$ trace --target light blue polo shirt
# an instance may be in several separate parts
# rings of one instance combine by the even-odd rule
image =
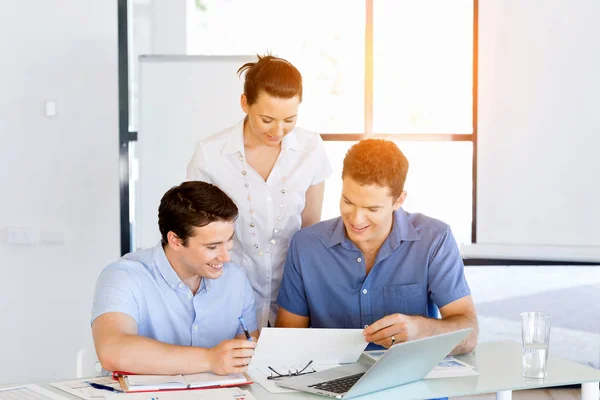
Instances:
[[[110,312],[120,312],[129,315],[137,322],[139,335],[170,344],[211,348],[224,340],[231,339],[237,334],[243,334],[238,319],[242,315],[250,331],[257,330],[254,294],[245,273],[237,265],[230,263],[224,264],[222,276],[216,279],[202,279],[201,285],[195,296],[191,291],[180,279],[169,263],[161,243],[157,243],[156,247],[128,254],[105,268],[97,281],[92,311],[92,322],[100,315]]]
[[[316,328],[363,328],[387,315],[398,313],[436,318],[438,309],[471,293],[464,275],[464,266],[454,238],[447,224],[420,214],[410,214],[401,208],[394,213],[392,230],[380,248],[370,273],[366,275],[366,267],[363,254],[346,235],[344,224],[340,217],[313,225],[297,232],[292,239],[285,264],[283,279],[278,298],[278,304],[288,311],[297,315],[310,317],[310,326]]]

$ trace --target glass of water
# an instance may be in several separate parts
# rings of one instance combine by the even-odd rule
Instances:
[[[522,340],[523,370],[523,374],[524,378],[544,379],[546,376],[547,362],[549,345],[551,322],[551,315],[543,312],[525,312],[521,314]]]

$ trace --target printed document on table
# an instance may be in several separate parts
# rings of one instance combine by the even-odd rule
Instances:
[[[231,388],[207,389],[185,390],[163,391],[159,393],[155,392],[148,392],[111,394],[106,396],[106,400],[193,400],[256,400],[252,394],[248,391],[242,390],[236,387]]]
[[[448,356],[437,365],[424,379],[448,378],[457,377],[481,375],[473,366],[457,359],[451,356]],[[373,360],[377,361],[384,355],[387,350],[375,350],[373,351],[365,351],[364,354]]]
[[[37,385],[25,385],[1,388],[0,389],[0,400],[68,400],[66,397],[59,395]]]
[[[482,375],[471,365],[463,362],[453,357],[448,356],[435,367],[424,379],[446,378],[450,378],[467,376]]]
[[[91,382],[111,387],[114,389],[120,390],[121,388],[119,382],[114,380],[111,376],[104,377],[85,379],[81,379],[61,382],[51,383],[52,386],[85,400],[103,398],[110,392],[106,390],[93,388],[88,384]]]

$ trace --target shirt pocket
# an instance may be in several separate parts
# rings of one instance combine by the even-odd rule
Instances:
[[[390,285],[384,286],[383,290],[385,313],[388,315],[398,313],[409,315],[426,315],[427,302],[423,290],[423,284],[410,284],[408,285]]]

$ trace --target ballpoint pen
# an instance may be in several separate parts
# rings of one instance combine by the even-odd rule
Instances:
[[[253,340],[248,331],[248,329],[242,316],[241,315],[238,319],[246,337],[248,341],[253,341]]]
[[[110,386],[100,384],[91,382],[85,382],[87,383],[92,387],[96,389],[98,389],[110,391],[120,393],[122,392],[122,390],[116,389]]]

